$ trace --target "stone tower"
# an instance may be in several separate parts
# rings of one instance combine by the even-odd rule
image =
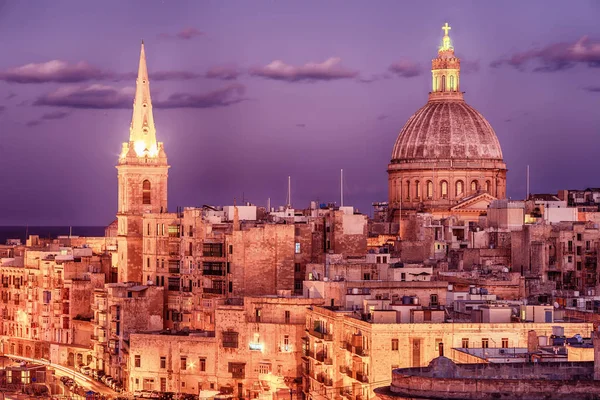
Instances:
[[[129,142],[123,143],[117,166],[118,176],[118,275],[119,281],[126,282],[130,281],[142,283],[142,259],[143,214],[148,213],[159,213],[167,211],[167,182],[169,166],[167,162],[167,157],[162,143],[156,141],[156,130],[153,117],[148,74],[144,46],[142,42],[132,119],[130,127],[130,133]]]

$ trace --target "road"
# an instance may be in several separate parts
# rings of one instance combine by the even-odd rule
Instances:
[[[62,376],[66,376],[75,380],[77,384],[89,390],[108,396],[115,397],[119,396],[119,394],[110,388],[100,382],[96,381],[91,378],[76,371],[68,368],[61,365],[55,364],[45,360],[41,360],[25,357],[7,354],[4,354],[5,357],[26,361],[51,367],[55,369],[55,375],[59,378]]]

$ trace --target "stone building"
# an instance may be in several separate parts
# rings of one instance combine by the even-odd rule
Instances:
[[[437,57],[432,60],[432,87],[427,104],[412,116],[401,131],[394,146],[388,170],[389,192],[389,211],[397,221],[401,214],[422,210],[443,215],[456,214],[467,220],[476,220],[480,213],[485,212],[488,204],[496,198],[504,198],[506,194],[506,166],[503,161],[502,151],[494,130],[481,114],[465,103],[461,90],[460,59],[456,57],[448,32],[450,28],[447,24],[442,28],[445,32]]]

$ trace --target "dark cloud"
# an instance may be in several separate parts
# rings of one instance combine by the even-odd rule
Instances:
[[[240,72],[237,68],[233,67],[225,66],[216,66],[211,68],[206,72],[205,77],[210,79],[233,80],[237,79],[240,74]]]
[[[390,79],[392,78],[392,74],[388,73],[385,73],[381,74],[376,74],[369,76],[371,77],[366,77],[362,76],[357,78],[357,81],[361,83],[371,83],[376,82],[382,80]]]
[[[388,71],[389,71],[401,77],[408,78],[415,77],[419,75],[424,71],[423,67],[419,64],[411,61],[406,60],[402,60],[392,64],[388,67]]]
[[[378,120],[380,121],[385,119],[389,117],[389,116],[385,114],[382,114],[378,116],[377,119]]]
[[[165,39],[172,39],[189,40],[195,38],[195,37],[203,35],[204,33],[194,28],[188,27],[190,28],[186,28],[179,32],[174,34],[166,33],[161,33],[158,37]]]
[[[282,61],[276,60],[263,67],[255,68],[250,71],[252,75],[270,79],[291,82],[304,82],[327,81],[342,79],[354,78],[358,76],[358,71],[350,70],[345,68],[340,65],[341,61],[340,57],[332,57],[321,63],[309,63],[299,66],[294,66],[286,64]]]
[[[13,92],[9,92],[6,96],[5,99],[9,100],[17,96],[17,94]]]
[[[62,119],[68,116],[69,114],[68,112],[60,111],[56,111],[54,112],[46,113],[41,116],[41,119],[47,120],[51,120]]]
[[[583,89],[589,92],[600,93],[600,86],[587,86],[589,87],[586,87]]]
[[[203,94],[175,93],[169,96],[166,100],[154,102],[154,108],[211,108],[227,106],[246,100],[243,96],[245,92],[245,86],[240,84],[233,84],[226,87],[222,88]]]
[[[48,82],[63,83],[75,83],[93,80],[97,80],[113,78],[114,74],[104,71],[92,66],[86,62],[81,62],[74,64],[59,60],[53,60],[43,63],[32,63],[2,71],[0,71],[0,80],[13,83],[44,83]]]
[[[0,104],[0,114],[1,114],[5,111],[6,107],[5,106],[1,106]]]
[[[307,125],[303,123],[300,123],[296,124],[296,127],[303,128],[307,127],[305,126]]]
[[[460,66],[461,72],[469,74],[470,73],[474,73],[479,71],[480,69],[480,61],[478,60],[473,61],[469,60],[461,59],[460,64]]]
[[[41,124],[41,121],[36,119],[37,120],[32,120],[26,123],[26,126],[31,127],[37,126]]]
[[[133,88],[126,88],[118,89],[108,86],[96,84],[85,86],[75,86],[61,87],[54,91],[39,97],[33,104],[37,106],[51,106],[84,109],[108,109],[131,108],[133,102],[134,92]]]
[[[532,70],[535,72],[552,72],[564,70],[572,67],[578,64],[583,64],[593,67],[600,67],[600,41],[593,40],[586,36],[573,43],[557,43],[549,45],[540,49],[535,49],[523,52],[519,52],[509,56],[494,61],[489,65],[492,67],[499,67],[505,65],[513,67],[519,70],[525,70],[528,63],[533,62],[537,62],[537,66]]]

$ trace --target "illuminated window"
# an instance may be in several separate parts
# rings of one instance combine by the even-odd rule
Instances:
[[[474,192],[478,190],[478,182],[475,180],[474,179],[471,183],[471,192],[472,190]]]
[[[287,352],[288,351],[290,350],[290,342],[289,335],[285,335],[284,337],[283,350]]]
[[[442,91],[446,91],[446,79],[445,75],[442,75]]]
[[[440,190],[442,198],[446,198],[448,194],[448,182],[444,180],[440,184]]]
[[[427,194],[427,198],[431,199],[433,196],[433,182],[431,181],[427,181],[427,187],[426,185]]]
[[[450,77],[450,90],[453,91],[455,90],[454,77],[452,74]]]
[[[482,338],[482,348],[489,348],[489,339],[487,338]]]
[[[486,191],[489,193],[491,193],[491,181],[487,180],[486,183]]]
[[[297,254],[301,253],[301,244],[299,243],[295,243],[295,253]]]
[[[459,180],[460,181],[457,181],[455,185],[456,187],[456,196],[459,196],[463,194],[464,190],[464,186],[463,182]]]
[[[143,183],[143,192],[142,190],[143,198],[143,204],[151,204],[151,184],[149,180],[144,180]]]
[[[420,193],[421,189],[420,187],[420,183],[419,181],[415,181],[415,198],[420,198]]]

